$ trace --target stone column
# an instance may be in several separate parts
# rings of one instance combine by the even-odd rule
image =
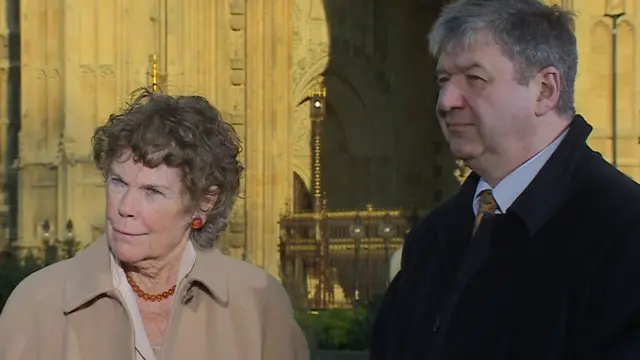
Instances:
[[[122,106],[132,90],[147,84],[149,55],[158,51],[153,15],[156,11],[157,2],[145,1],[128,2],[124,1],[43,0],[32,2],[21,2],[21,42],[22,106],[19,165],[19,227],[20,245],[40,247],[42,238],[41,224],[46,218],[51,226],[51,236],[61,239],[66,235],[65,224],[72,219],[76,239],[87,244],[100,234],[104,218],[104,189],[101,176],[95,169],[90,157],[91,147],[90,140],[96,126],[103,124],[109,115]]]
[[[279,241],[278,220],[284,209],[287,196],[291,187],[293,175],[290,164],[289,128],[293,108],[291,70],[292,2],[288,0],[258,0],[247,2],[247,113],[246,128],[247,136],[246,151],[248,170],[246,179],[248,260],[264,268],[276,276],[279,272],[278,245]]]
[[[19,210],[19,245],[30,247],[40,245],[39,224],[47,218],[55,229],[58,204],[58,188],[57,153],[62,121],[62,97],[64,64],[63,49],[63,41],[64,27],[62,23],[65,2],[45,0],[40,2],[21,2],[20,16],[21,20],[21,130],[19,136],[19,196],[18,200]]]

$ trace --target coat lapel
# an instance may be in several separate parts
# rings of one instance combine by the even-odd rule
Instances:
[[[82,360],[86,359],[101,360],[121,359],[126,360],[135,360],[135,349],[133,343],[133,333],[128,316],[124,308],[116,299],[104,296],[94,300],[89,309],[76,311],[66,316],[65,347],[65,359],[75,359]]]
[[[436,229],[436,236],[438,245],[444,265],[451,276],[457,272],[458,266],[464,255],[471,238],[474,220],[473,203],[476,188],[480,178],[477,174],[471,173],[462,185],[459,191],[454,197],[443,213],[447,217],[442,219],[443,225]]]
[[[123,300],[113,284],[109,251],[105,235],[103,235],[88,247],[73,258],[67,272],[64,288],[63,308],[66,324],[65,352],[69,359],[85,359],[89,358],[97,360],[120,359],[135,359],[135,353],[133,328]]]

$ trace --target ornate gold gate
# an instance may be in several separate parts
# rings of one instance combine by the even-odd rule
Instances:
[[[289,293],[295,306],[313,309],[322,309],[338,307],[349,307],[383,293],[388,285],[389,273],[389,258],[402,244],[403,238],[415,216],[401,211],[382,211],[369,208],[363,212],[326,212],[286,215],[281,220],[280,250],[283,282]]]
[[[313,309],[323,309],[337,307],[350,307],[384,292],[389,280],[389,258],[402,244],[404,236],[418,216],[417,212],[408,212],[400,210],[374,210],[372,205],[363,211],[351,211],[331,212],[327,211],[321,188],[320,164],[321,124],[324,117],[325,99],[325,89],[321,87],[308,95],[311,104],[310,115],[312,122],[312,185],[313,211],[309,212],[285,214],[280,221],[280,240],[281,276],[295,306]]]

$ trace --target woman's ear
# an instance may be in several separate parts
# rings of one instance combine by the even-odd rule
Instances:
[[[213,210],[217,201],[219,194],[219,188],[216,186],[211,186],[204,196],[199,206],[198,213],[201,217],[206,218],[207,213]]]

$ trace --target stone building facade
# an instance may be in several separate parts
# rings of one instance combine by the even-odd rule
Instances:
[[[247,172],[242,184],[243,197],[237,203],[221,245],[226,251],[278,274],[279,217],[286,211],[305,210],[311,183],[311,129],[308,91],[326,88],[326,113],[322,126],[322,184],[329,209],[363,209],[369,204],[377,208],[429,208],[456,190],[455,164],[441,136],[434,117],[435,89],[433,78],[434,63],[427,54],[425,36],[440,7],[439,1],[416,0],[391,1],[377,0],[97,0],[0,0],[0,149],[5,192],[0,209],[8,230],[2,241],[24,248],[41,246],[44,221],[50,223],[50,231],[60,239],[67,235],[67,223],[72,220],[74,236],[85,243],[94,240],[103,230],[105,200],[102,180],[90,160],[90,137],[95,127],[126,101],[132,90],[151,83],[150,55],[157,55],[160,87],[170,94],[199,94],[205,96],[225,114],[242,138]],[[603,16],[605,0],[572,0],[559,3],[576,11],[581,63],[577,89],[577,107],[596,128],[591,144],[608,158],[612,153],[611,20]],[[640,179],[640,116],[637,30],[640,19],[640,1],[626,0],[626,14],[618,21],[618,165],[630,176]]]

